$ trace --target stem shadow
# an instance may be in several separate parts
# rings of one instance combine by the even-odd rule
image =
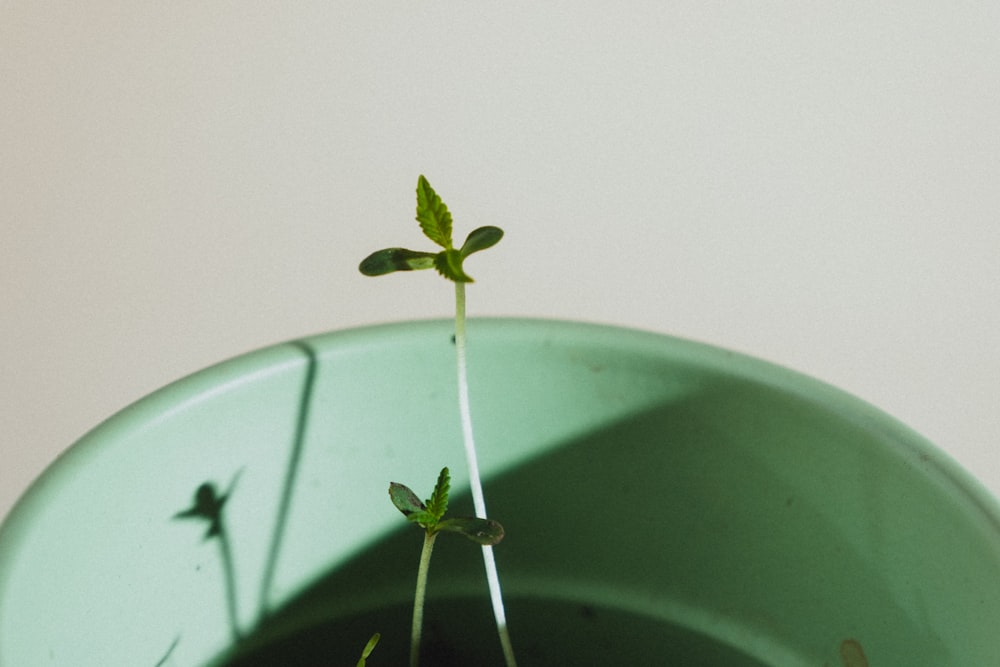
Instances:
[[[270,595],[280,553],[281,543],[284,537],[291,505],[291,500],[303,451],[310,413],[318,363],[316,350],[302,339],[288,343],[304,352],[307,359],[306,373],[300,398],[297,422],[276,517],[274,529],[261,581],[260,594],[260,619],[264,618],[271,612]]]

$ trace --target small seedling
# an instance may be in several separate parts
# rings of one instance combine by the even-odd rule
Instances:
[[[493,546],[503,539],[504,533],[502,525],[495,521],[484,518],[443,518],[447,510],[450,487],[450,471],[445,467],[441,471],[430,498],[423,502],[410,488],[395,482],[390,483],[389,494],[392,502],[408,520],[424,528],[425,536],[420,558],[414,602],[411,636],[410,667],[417,667],[419,660],[419,652],[427,578],[430,561],[436,536],[441,531],[458,533],[483,546]]]
[[[485,518],[487,514],[476,452],[469,400],[466,354],[465,307],[465,284],[474,281],[464,270],[464,260],[471,254],[491,247],[500,241],[504,233],[500,228],[492,226],[479,227],[470,233],[461,247],[456,249],[453,242],[451,213],[423,175],[418,177],[416,217],[425,236],[443,249],[436,252],[415,251],[398,247],[387,248],[371,254],[361,262],[359,269],[364,275],[377,276],[395,272],[435,268],[441,275],[455,284],[455,347],[456,351],[459,409],[471,491],[477,517]],[[515,667],[516,663],[508,632],[499,579],[491,545],[483,547],[484,565],[498,631],[507,667]]]
[[[206,542],[214,537],[219,543],[226,584],[226,599],[233,639],[238,642],[242,637],[237,618],[237,607],[234,566],[231,546],[223,517],[224,505],[231,495],[239,475],[237,474],[227,491],[220,496],[212,482],[205,482],[198,487],[195,493],[193,506],[174,515],[174,519],[200,519],[208,522],[208,528],[204,538]]]
[[[360,658],[355,667],[366,667],[366,661],[380,640],[381,634],[376,632],[369,640],[363,650]]]
[[[422,174],[418,179],[417,192],[417,212],[416,217],[426,237],[444,249],[437,252],[415,251],[398,247],[387,248],[371,254],[359,265],[360,272],[368,276],[379,276],[398,271],[407,271],[434,268],[444,277],[460,285],[474,281],[464,271],[464,259],[473,253],[489,248],[500,241],[504,233],[500,228],[492,226],[479,227],[470,233],[460,249],[454,249],[452,234],[452,217],[446,205],[436,193]]]

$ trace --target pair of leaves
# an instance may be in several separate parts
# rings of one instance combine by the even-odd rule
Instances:
[[[494,545],[503,540],[504,530],[500,523],[491,519],[467,517],[443,518],[447,510],[450,487],[450,476],[449,471],[446,466],[441,472],[431,496],[425,503],[407,486],[394,482],[390,483],[389,492],[390,498],[394,505],[409,521],[419,524],[431,535],[441,531],[458,533],[483,546]]]
[[[450,489],[450,473],[446,466],[441,471],[431,496],[425,503],[408,487],[402,484],[391,482],[389,489],[390,498],[395,506],[406,516],[409,521],[417,523],[425,528],[431,529],[439,523],[447,510],[448,500]]]
[[[415,251],[399,247],[387,248],[374,252],[361,262],[359,269],[364,275],[377,276],[395,272],[434,268],[444,277],[455,282],[468,283],[474,280],[464,272],[464,259],[474,253],[491,247],[500,241],[504,233],[500,228],[493,226],[479,227],[469,234],[461,248],[455,249],[452,234],[452,217],[447,206],[436,193],[424,176],[418,177],[416,218],[426,237],[443,249],[438,252]]]

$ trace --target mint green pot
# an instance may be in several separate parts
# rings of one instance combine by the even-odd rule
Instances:
[[[521,665],[659,664],[839,667],[1000,665],[1000,512],[993,499],[941,452],[885,414],[831,387],[773,365],[711,347],[644,332],[556,321],[476,320],[469,323],[472,409],[490,514],[505,525],[508,536],[496,549],[513,642]],[[209,664],[353,665],[370,634],[384,636],[368,665],[403,665],[408,641],[410,605],[422,535],[392,508],[385,489],[394,480],[427,495],[442,465],[453,472],[454,508],[470,512],[458,414],[451,323],[434,320],[327,334],[258,351],[197,373],[132,405],[85,436],[38,480],[0,528],[0,667],[44,665],[182,667]],[[425,664],[501,664],[477,546],[458,538],[440,538],[431,568]],[[224,510],[234,556],[239,624],[249,638],[233,651],[217,540],[204,540],[206,525],[174,519],[206,480],[233,490]],[[287,500],[279,551],[272,550],[283,498]]]

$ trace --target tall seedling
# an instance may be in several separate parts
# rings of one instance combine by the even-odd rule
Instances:
[[[474,281],[464,272],[463,261],[473,253],[491,247],[500,241],[504,233],[499,227],[489,226],[479,227],[470,233],[460,248],[454,248],[452,233],[452,217],[446,205],[436,193],[423,175],[418,177],[416,218],[425,236],[442,249],[436,252],[415,251],[397,247],[383,249],[371,254],[361,262],[359,269],[366,276],[377,276],[399,271],[407,271],[433,268],[455,285],[455,340],[459,406],[466,459],[476,517],[486,519],[487,514],[478,465],[469,401],[466,357],[465,284]],[[484,545],[482,549],[485,569],[496,623],[507,666],[512,667],[516,664],[509,636],[498,574],[491,545]]]

